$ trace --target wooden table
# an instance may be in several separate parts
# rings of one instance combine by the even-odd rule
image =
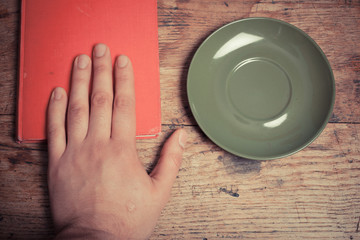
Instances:
[[[158,0],[158,9],[162,113],[162,135],[157,140],[138,140],[139,155],[147,168],[157,159],[159,150],[165,139],[175,128],[184,127],[189,132],[190,141],[184,156],[184,161],[172,191],[172,198],[164,210],[151,239],[360,239],[360,108],[360,1],[351,0],[333,1],[327,0],[313,1],[257,0]],[[200,130],[190,112],[186,94],[186,77],[190,62],[197,48],[206,37],[220,26],[238,19],[265,16],[284,20],[304,30],[320,45],[330,61],[336,80],[336,101],[334,111],[329,123],[319,138],[303,151],[283,159],[259,162],[242,159],[227,153],[212,143]],[[47,239],[53,236],[46,179],[47,163],[46,144],[19,144],[15,142],[15,124],[20,5],[19,0],[0,0],[0,203],[0,239]]]

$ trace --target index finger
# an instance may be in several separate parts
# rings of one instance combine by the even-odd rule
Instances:
[[[111,138],[113,139],[120,140],[124,142],[135,143],[136,131],[136,124],[135,101],[134,78],[132,64],[128,57],[124,55],[122,55],[117,58],[115,65],[115,93],[113,107],[112,125],[112,129]]]

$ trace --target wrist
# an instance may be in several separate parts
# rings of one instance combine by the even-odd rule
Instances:
[[[112,234],[108,232],[96,229],[82,227],[78,227],[71,226],[67,227],[62,230],[56,235],[55,240],[75,240],[79,239],[96,240],[104,240],[102,239],[111,240],[118,240],[119,238]]]

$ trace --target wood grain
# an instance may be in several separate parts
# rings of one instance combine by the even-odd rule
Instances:
[[[351,239],[360,239],[360,142],[359,137],[360,125],[360,43],[360,1],[332,1],[328,0],[310,1],[244,0],[240,1],[196,0],[158,0],[158,13],[163,133],[158,139],[138,141],[138,150],[145,167],[150,171],[159,154],[162,144],[175,128],[185,127],[189,134],[189,141],[182,166],[172,192],[171,200],[164,210],[151,239]],[[203,40],[219,27],[234,20],[257,16],[277,18],[288,22],[302,29],[312,37],[324,51],[333,69],[336,82],[336,101],[333,115],[327,127],[317,140],[305,149],[290,157],[271,161],[253,161],[239,158],[224,151],[212,143],[199,129],[191,114],[186,94],[186,75],[193,55]],[[20,0],[0,1],[0,195],[0,239],[50,239],[53,234],[46,179],[47,167],[46,143],[32,144],[15,144],[15,123]]]
[[[18,53],[19,35],[19,31],[20,11],[18,1],[1,1],[0,4],[0,69],[0,114],[15,114],[16,104],[15,106],[16,95],[17,77]]]

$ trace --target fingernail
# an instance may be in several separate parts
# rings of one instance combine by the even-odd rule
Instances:
[[[53,94],[53,98],[56,100],[60,100],[62,97],[61,89],[58,87],[54,89]]]
[[[179,144],[184,150],[185,148],[186,143],[187,139],[187,135],[185,130],[180,130],[179,139]]]
[[[123,68],[128,64],[129,58],[125,55],[120,55],[117,60],[117,65],[119,68]]]
[[[77,64],[80,69],[84,69],[88,66],[89,62],[89,58],[88,56],[83,54],[83,55],[78,56],[77,59]]]
[[[103,44],[99,43],[101,44],[97,44],[94,49],[94,53],[96,57],[103,57],[105,54],[107,48],[105,44]]]

